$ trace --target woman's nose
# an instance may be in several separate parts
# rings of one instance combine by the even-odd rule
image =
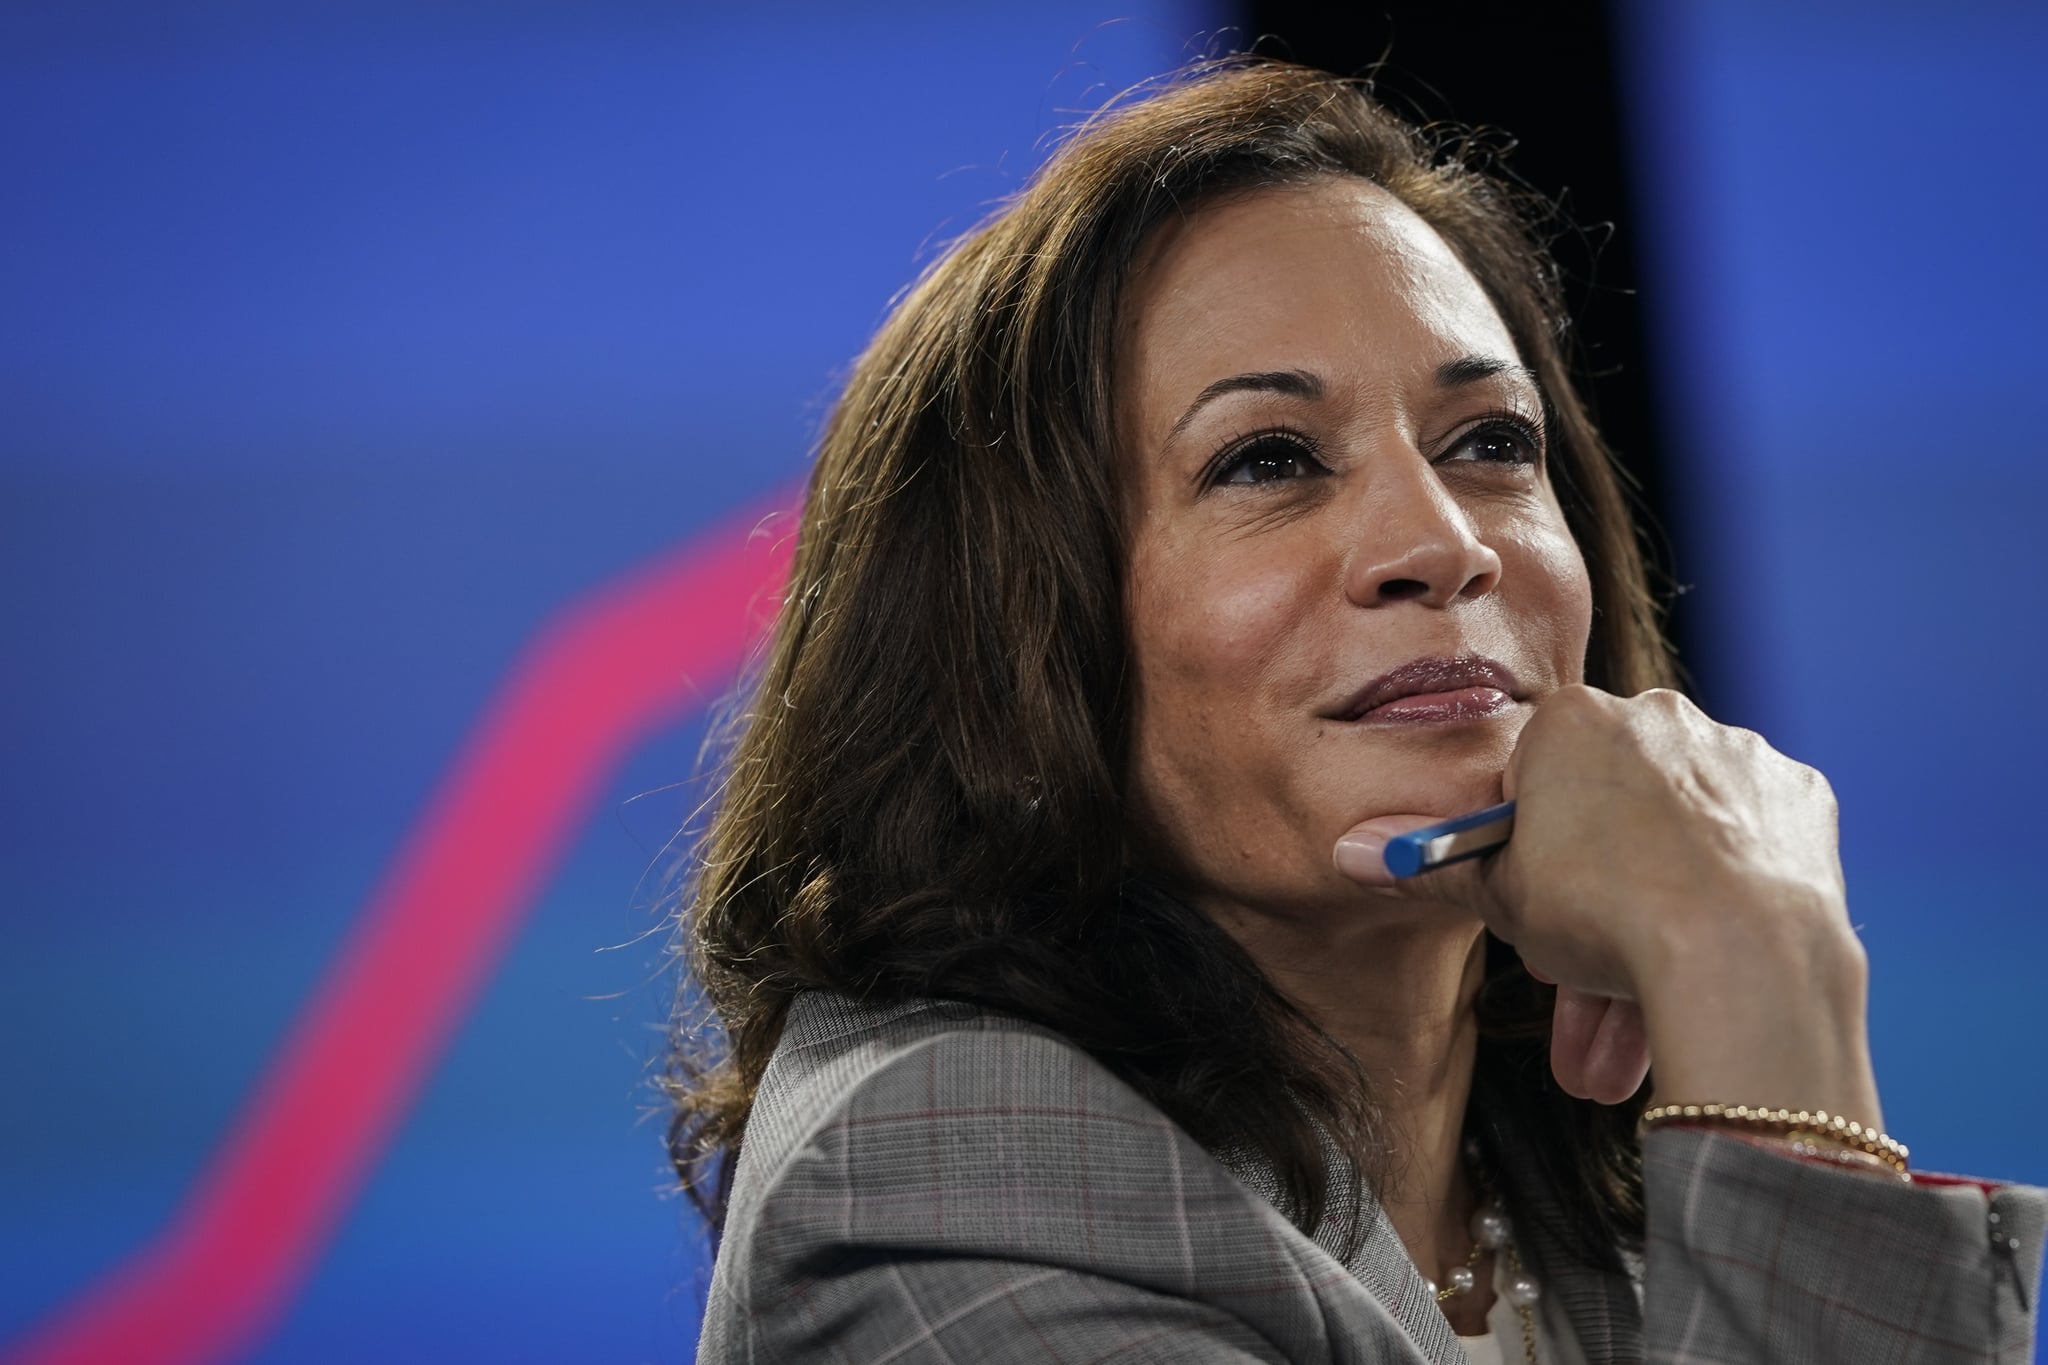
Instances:
[[[1479,537],[1470,517],[1427,461],[1414,454],[1377,474],[1359,504],[1359,530],[1346,572],[1346,595],[1361,607],[1413,601],[1440,608],[1460,599],[1481,597],[1498,585],[1502,567],[1499,555]]]

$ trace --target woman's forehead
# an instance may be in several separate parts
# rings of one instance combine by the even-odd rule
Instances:
[[[1518,364],[1515,344],[1484,290],[1440,235],[1390,192],[1359,178],[1336,178],[1231,197],[1163,227],[1141,254],[1127,295],[1117,360],[1119,403],[1145,443],[1157,443],[1195,394],[1234,373],[1294,370],[1320,374],[1332,388],[1424,382],[1443,365],[1474,356]]]

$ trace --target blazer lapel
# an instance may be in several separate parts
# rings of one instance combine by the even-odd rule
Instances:
[[[1337,1262],[1390,1312],[1423,1356],[1435,1365],[1468,1365],[1455,1334],[1380,1205],[1361,1191],[1358,1200],[1333,1200],[1332,1209],[1312,1238],[1319,1250]],[[1218,1153],[1218,1159],[1240,1182],[1276,1208],[1281,1204],[1277,1175],[1262,1162],[1243,1152]],[[1324,1137],[1329,1184],[1333,1192],[1345,1189],[1347,1176],[1334,1144]],[[1366,1229],[1355,1251],[1347,1257],[1343,1248],[1356,1221],[1363,1221]]]
[[[1545,1184],[1535,1166],[1510,1144],[1503,1144],[1500,1155],[1517,1244],[1547,1296],[1553,1296],[1564,1307],[1588,1365],[1641,1365],[1645,1356],[1640,1261],[1623,1253],[1628,1273],[1599,1269],[1576,1258],[1550,1229],[1560,1225],[1562,1214],[1555,1192]]]

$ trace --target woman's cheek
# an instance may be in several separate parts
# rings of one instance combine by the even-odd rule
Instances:
[[[1284,651],[1285,640],[1296,625],[1303,602],[1303,576],[1297,559],[1276,547],[1213,544],[1179,552],[1154,563],[1158,572],[1148,574],[1144,599],[1133,601],[1133,625],[1139,646],[1141,672],[1191,692],[1182,701],[1239,708],[1251,703],[1260,679]]]
[[[1584,556],[1560,517],[1523,523],[1511,528],[1494,544],[1510,568],[1510,587],[1518,581],[1520,590],[1513,595],[1538,619],[1519,622],[1521,636],[1532,644],[1540,638],[1552,641],[1558,661],[1581,662],[1590,636],[1594,598]]]
[[[1251,814],[1245,803],[1271,786],[1284,754],[1272,725],[1279,702],[1272,689],[1292,653],[1288,640],[1298,629],[1302,601],[1299,580],[1280,556],[1212,555],[1150,559],[1130,601],[1137,684],[1132,780],[1140,810],[1172,861],[1184,870],[1205,860],[1204,848],[1219,828],[1232,828]],[[1209,830],[1208,838],[1193,839],[1196,830]]]

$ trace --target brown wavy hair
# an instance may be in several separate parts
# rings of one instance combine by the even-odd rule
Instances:
[[[717,1227],[756,1089],[795,996],[818,988],[873,1002],[943,997],[1039,1022],[1076,1042],[1212,1151],[1251,1155],[1278,1173],[1285,1212],[1309,1232],[1380,1181],[1387,1157],[1368,1085],[1352,1057],[1270,984],[1228,934],[1146,882],[1125,845],[1128,668],[1111,358],[1120,298],[1140,246],[1157,225],[1224,195],[1345,175],[1382,185],[1438,231],[1485,289],[1541,383],[1550,410],[1557,492],[1591,574],[1595,607],[1586,678],[1622,695],[1674,681],[1625,486],[1572,383],[1557,275],[1540,243],[1548,206],[1487,172],[1469,137],[1412,128],[1377,104],[1364,83],[1266,59],[1206,62],[1080,125],[1022,191],[940,257],[902,298],[857,364],[824,429],[801,520],[792,578],[749,704],[735,719],[714,814],[697,851],[679,922],[686,967],[666,1083],[674,1105],[669,1150],[683,1185]],[[1528,977],[1508,947],[1491,940],[1473,1113],[1539,1164],[1570,1210],[1569,1245],[1597,1264],[1642,1236],[1637,1104],[1607,1109],[1556,1090],[1546,1063],[1551,992]],[[1349,1157],[1350,1188],[1332,1188],[1325,1143]]]

